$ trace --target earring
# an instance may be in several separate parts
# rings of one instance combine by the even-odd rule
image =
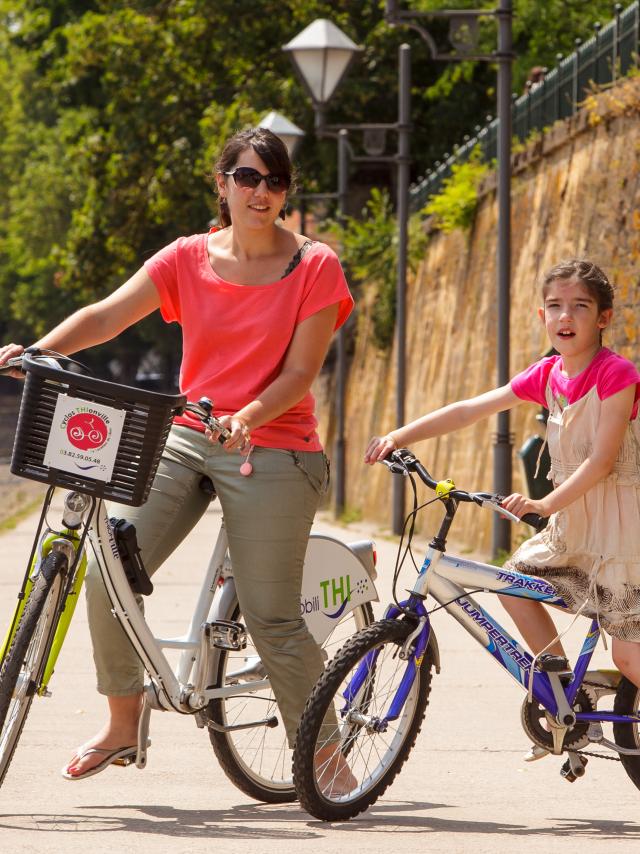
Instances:
[[[288,211],[288,204],[286,201],[279,213],[279,217],[283,220],[285,220],[287,209]]]

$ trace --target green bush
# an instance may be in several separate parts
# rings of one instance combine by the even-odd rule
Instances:
[[[468,161],[452,165],[452,175],[444,180],[442,192],[432,196],[423,210],[426,214],[435,216],[438,227],[445,232],[450,232],[459,229],[468,230],[473,222],[478,202],[478,187],[489,169],[489,165],[483,162],[481,148],[475,147]]]
[[[380,350],[388,350],[393,343],[396,309],[397,249],[397,218],[393,212],[388,192],[374,188],[359,218],[347,216],[344,226],[334,222],[330,224],[330,229],[341,244],[341,258],[356,284],[377,289],[373,307],[373,322],[376,344]],[[426,248],[426,238],[421,227],[421,216],[417,214],[409,219],[408,252],[408,268],[414,271]]]

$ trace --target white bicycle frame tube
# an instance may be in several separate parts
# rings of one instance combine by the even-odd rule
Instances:
[[[95,530],[90,534],[98,560],[98,565],[116,616],[159,692],[159,702],[167,709],[191,711],[215,698],[263,690],[269,684],[267,679],[245,682],[240,685],[204,689],[197,697],[188,689],[191,675],[200,662],[203,624],[220,619],[228,619],[237,600],[227,550],[228,545],[224,522],[221,527],[186,634],[175,638],[155,638],[138,606],[124,571],[104,503],[100,501],[96,507]],[[317,642],[321,644],[344,615],[361,604],[378,599],[374,583],[375,569],[356,555],[363,552],[363,543],[353,544],[353,550],[340,540],[312,533],[305,558],[301,610]],[[183,650],[175,672],[162,651],[169,648]],[[318,606],[312,614],[308,613],[309,596]],[[335,595],[342,596],[339,609],[335,611]],[[227,579],[220,590],[218,585],[221,578]],[[328,601],[333,593],[333,603]]]

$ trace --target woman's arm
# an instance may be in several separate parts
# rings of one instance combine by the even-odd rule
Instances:
[[[397,429],[382,437],[372,437],[365,453],[365,462],[371,464],[386,457],[395,448],[407,446],[414,442],[442,435],[463,428],[495,413],[509,409],[523,402],[512,390],[509,384],[470,399],[459,401],[441,408]]]
[[[627,429],[635,397],[635,385],[631,385],[608,398],[602,401],[600,417],[592,451],[588,458],[559,486],[541,500],[533,500],[516,493],[509,496],[503,503],[504,507],[519,516],[532,512],[546,517],[562,509],[577,499],[610,473],[617,457]]]
[[[52,350],[67,355],[110,340],[160,306],[160,299],[156,287],[143,267],[136,274],[110,295],[101,301],[80,309],[36,342],[34,346]],[[25,350],[21,344],[11,343],[0,347],[0,366],[12,358],[18,356]],[[13,375],[18,378],[24,378],[21,372],[16,371]]]
[[[80,309],[36,342],[34,346],[52,350],[67,355],[110,340],[160,306],[160,299],[156,287],[143,267],[136,274],[105,299]],[[8,344],[0,349],[0,365],[12,356],[20,354],[24,348],[16,344]]]
[[[231,429],[232,435],[225,443],[225,450],[233,450],[246,444],[242,428],[247,432],[255,429],[273,420],[299,402],[309,390],[323,363],[333,334],[338,313],[339,306],[337,302],[320,310],[297,325],[286,355],[280,374],[260,395],[232,416],[219,419]]]
[[[126,282],[103,300],[80,309],[36,342],[35,346],[53,350],[67,355],[113,339],[123,331],[149,314],[160,306],[160,298],[155,285],[144,268],[141,268]]]

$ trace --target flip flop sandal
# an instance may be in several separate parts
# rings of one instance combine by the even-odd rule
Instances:
[[[97,765],[79,774],[69,774],[69,765],[62,769],[61,773],[64,779],[74,781],[81,780],[89,777],[101,772],[111,765],[116,765],[125,767],[135,762],[137,751],[137,746],[130,746],[113,750],[101,748],[90,748],[83,753],[77,760],[80,761],[91,754],[99,754],[104,755],[104,759]]]

